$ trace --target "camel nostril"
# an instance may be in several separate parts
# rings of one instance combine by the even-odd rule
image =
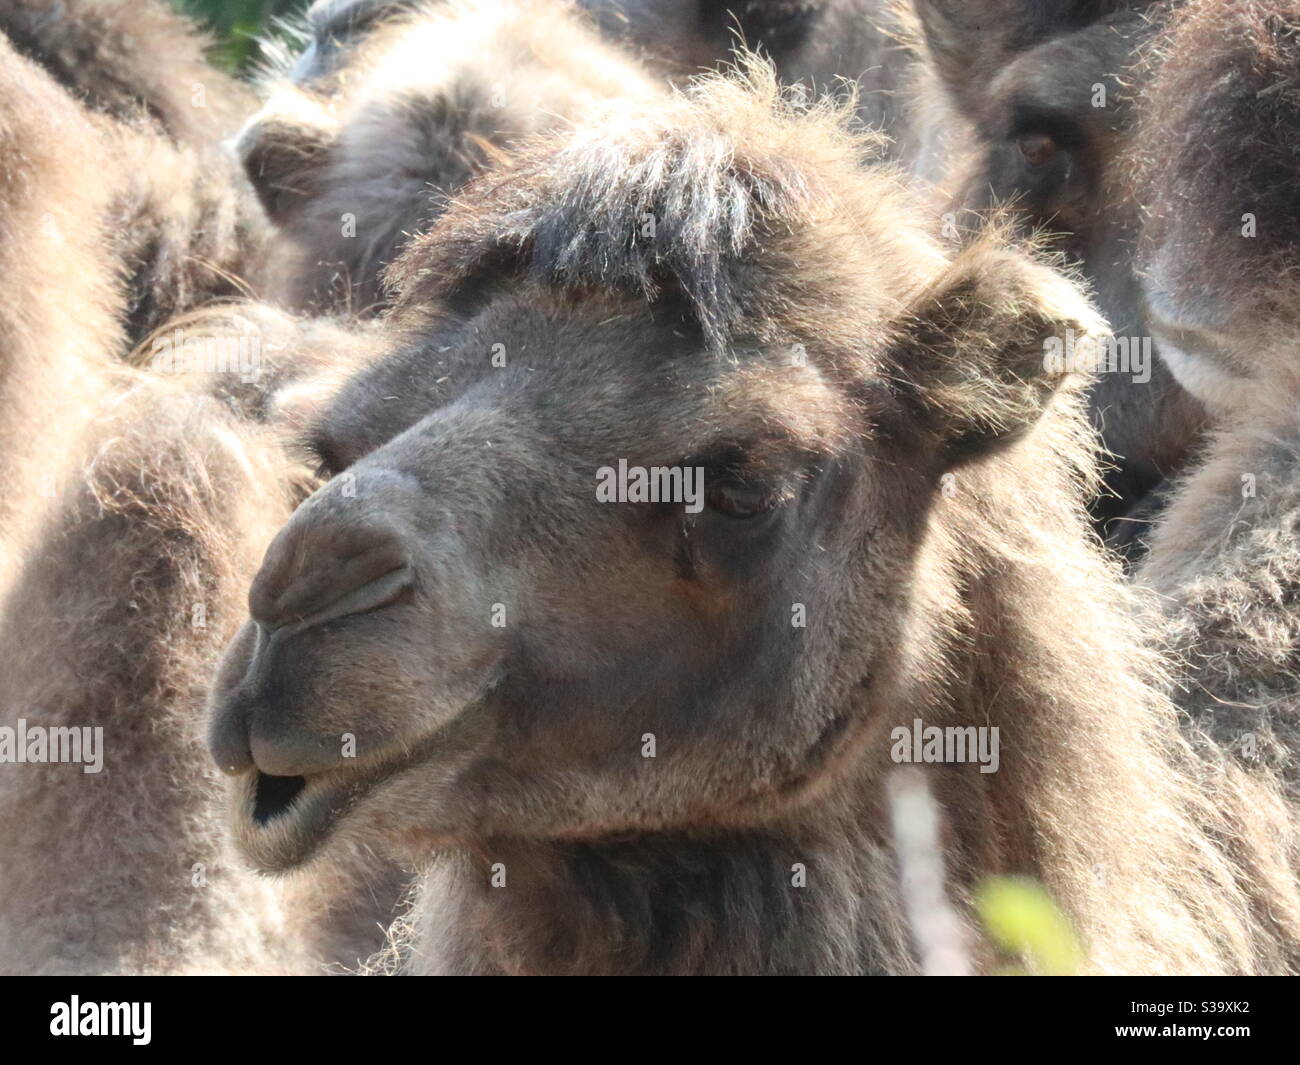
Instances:
[[[393,603],[405,593],[414,583],[410,566],[402,565],[372,580],[344,595],[324,609],[311,620],[325,620],[373,611]]]
[[[262,567],[249,592],[249,608],[252,619],[268,633],[286,625],[312,624],[374,610],[395,601],[414,581],[404,543],[393,530],[371,523],[362,525],[306,516],[287,525],[270,547]]]

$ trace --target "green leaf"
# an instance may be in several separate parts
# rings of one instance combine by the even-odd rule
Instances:
[[[1071,975],[1079,973],[1083,960],[1083,952],[1071,924],[1040,884],[1027,878],[998,877],[985,880],[976,890],[975,905],[982,923],[990,936],[1005,953],[1022,958],[1030,970],[1045,975]]]

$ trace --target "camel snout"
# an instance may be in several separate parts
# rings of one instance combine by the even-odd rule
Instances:
[[[404,538],[389,524],[374,516],[341,518],[327,508],[302,509],[273,541],[249,592],[249,616],[268,634],[287,626],[306,627],[381,608],[397,600],[413,583],[413,574]]]
[[[416,581],[410,534],[404,533],[392,511],[327,488],[303,504],[272,541],[248,593],[249,622],[227,651],[210,696],[209,748],[219,769],[237,776],[254,769],[274,777],[296,777],[337,769],[342,758],[335,727],[314,717],[315,700],[303,693],[314,673],[311,656],[320,643],[310,638],[331,622],[378,613],[408,596]],[[364,482],[369,499],[377,498],[377,477]]]

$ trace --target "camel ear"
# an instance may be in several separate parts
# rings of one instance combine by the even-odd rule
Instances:
[[[1099,343],[1109,334],[1106,325],[1074,282],[1022,252],[989,241],[966,248],[915,304],[894,350],[895,370],[930,431],[939,438],[956,464],[1031,428],[1072,371],[1090,371]]]
[[[236,151],[265,211],[272,221],[280,222],[302,203],[313,196],[330,152],[340,135],[337,123],[324,108],[298,90],[288,89],[276,94],[272,104],[251,118],[236,139]]]

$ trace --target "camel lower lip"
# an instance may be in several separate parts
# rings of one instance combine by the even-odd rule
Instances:
[[[306,862],[325,841],[339,824],[375,786],[406,767],[406,763],[389,763],[360,771],[338,770],[304,776],[274,776],[253,768],[241,780],[235,796],[236,840],[245,857],[256,867],[267,873],[282,872]]]
[[[363,767],[344,767],[302,776],[276,776],[251,768],[240,777],[233,794],[234,837],[245,858],[264,873],[280,873],[305,863],[373,790],[393,777],[435,758],[445,740],[440,730],[416,740],[394,745],[392,753]]]
[[[344,779],[332,774],[286,777],[267,774],[253,769],[240,781],[235,798],[235,837],[242,852],[254,866],[266,872],[283,872],[306,861],[328,837],[341,818],[373,781],[365,778]]]

